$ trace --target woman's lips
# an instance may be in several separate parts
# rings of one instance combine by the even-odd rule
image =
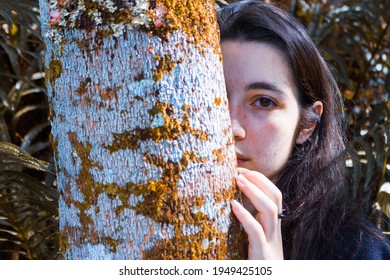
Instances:
[[[240,154],[236,154],[237,162],[239,164],[244,163],[250,160],[244,156]]]

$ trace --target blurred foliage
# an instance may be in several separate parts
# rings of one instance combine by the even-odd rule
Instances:
[[[48,187],[48,185],[25,173],[21,169],[26,168],[47,172],[54,178],[54,173],[46,162],[34,158],[19,147],[10,143],[4,142],[0,142],[0,255],[2,259],[55,259],[58,251],[58,202],[56,190]]]
[[[39,27],[38,0],[18,0],[8,1],[0,0],[0,106],[0,259],[57,259],[58,241],[58,222],[56,184],[52,165],[53,157],[49,139],[50,132],[49,109],[45,92],[43,69],[43,45]],[[349,139],[354,152],[348,164],[353,175],[355,185],[360,187],[355,189],[355,194],[364,197],[368,206],[367,211],[383,230],[389,231],[390,189],[389,145],[390,133],[389,109],[390,75],[390,28],[389,23],[390,0],[276,0],[267,2],[273,2],[295,15],[308,29],[310,34],[324,56],[331,64],[347,104],[346,116],[350,122]],[[216,5],[220,7],[235,1],[223,0],[216,0]]]
[[[52,162],[52,153],[49,139],[50,127],[47,98],[45,92],[43,69],[43,44],[39,29],[38,4],[36,0],[1,1],[0,1],[0,156],[0,259],[55,259],[58,249],[58,213],[57,198],[53,168],[47,162]]]

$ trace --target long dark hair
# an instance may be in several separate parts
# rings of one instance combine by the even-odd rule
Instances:
[[[239,1],[223,9],[219,13],[218,19],[220,27],[221,41],[228,40],[246,42],[265,42],[274,46],[283,52],[290,65],[299,92],[302,127],[316,121],[316,127],[309,139],[302,144],[295,146],[289,160],[281,173],[276,183],[283,194],[284,205],[288,212],[288,216],[283,220],[282,229],[285,259],[326,259],[334,255],[333,249],[338,236],[347,226],[359,221],[354,220],[356,210],[350,200],[348,177],[345,163],[346,157],[345,130],[342,98],[337,85],[329,68],[304,28],[293,16],[275,6],[258,1]],[[321,101],[325,109],[320,119],[312,111],[312,106],[315,101]]]

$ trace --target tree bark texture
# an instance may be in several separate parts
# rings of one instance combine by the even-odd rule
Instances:
[[[61,239],[61,252],[66,259],[241,259],[246,257],[243,232],[231,212],[230,202],[237,195],[235,185],[235,155],[224,83],[218,32],[213,0],[202,1],[84,0],[40,0],[42,28],[46,46],[45,59],[46,82],[51,106],[52,130],[52,141],[56,157]]]

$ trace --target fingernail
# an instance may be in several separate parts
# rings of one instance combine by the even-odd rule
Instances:
[[[243,173],[248,173],[250,170],[247,169],[242,167],[237,167],[237,171],[240,173],[245,174]]]
[[[245,178],[242,174],[238,174],[237,178],[236,176],[236,181],[241,183],[244,184],[245,180]]]
[[[238,201],[234,199],[235,200],[232,200],[231,204],[233,208],[238,206],[239,204],[239,202]]]

